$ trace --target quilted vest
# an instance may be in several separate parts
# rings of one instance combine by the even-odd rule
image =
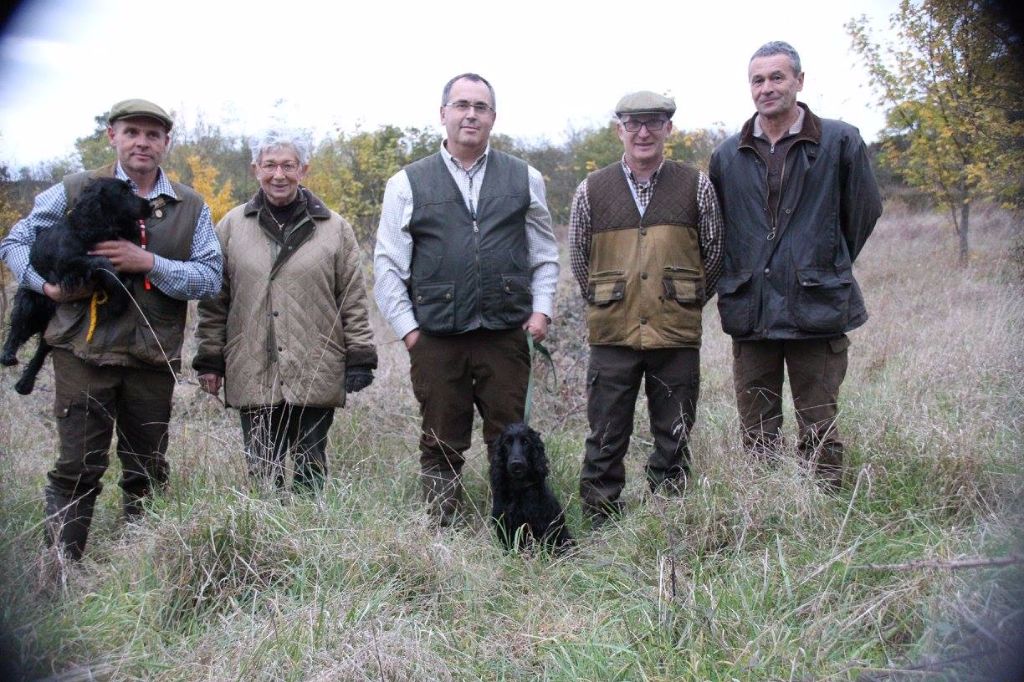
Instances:
[[[666,159],[660,172],[653,196],[644,214],[640,214],[619,161],[588,175],[587,189],[591,212],[592,240],[589,259],[588,308],[589,343],[593,345],[616,345],[639,349],[699,347],[702,333],[701,312],[705,299],[703,266],[699,245],[698,170],[687,165]]]

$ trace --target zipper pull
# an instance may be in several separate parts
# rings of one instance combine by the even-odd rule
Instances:
[[[474,233],[479,233],[479,230],[477,221],[474,217],[473,224],[473,229]]]
[[[773,241],[777,234],[776,229],[773,228],[769,233],[767,237],[768,242],[769,241]]]

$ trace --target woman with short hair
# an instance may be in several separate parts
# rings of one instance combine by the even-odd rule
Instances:
[[[319,490],[326,475],[326,443],[335,408],[345,405],[346,393],[358,391],[371,384],[377,360],[358,245],[351,225],[300,184],[309,169],[310,147],[301,135],[270,130],[252,143],[252,166],[260,188],[248,202],[232,209],[215,228],[224,254],[224,279],[220,295],[199,305],[198,349],[193,362],[202,389],[216,396],[223,382],[226,405],[239,409],[249,473],[259,483],[284,488],[284,462],[287,452],[293,453],[295,490]]]

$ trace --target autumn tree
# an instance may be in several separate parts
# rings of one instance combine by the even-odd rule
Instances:
[[[200,115],[194,122],[177,122],[173,130],[171,146],[163,164],[165,169],[187,179],[191,177],[190,160],[194,155],[200,157],[203,164],[215,169],[222,187],[230,185],[233,204],[237,205],[246,201],[254,194],[258,186],[251,167],[251,154],[247,140],[243,137],[226,134],[219,126],[207,123]]]
[[[712,153],[716,146],[728,137],[727,131],[721,127],[707,129],[685,130],[675,128],[665,141],[665,154],[666,158],[688,163],[706,171]]]
[[[385,187],[389,178],[409,163],[437,151],[440,146],[440,136],[417,128],[402,129],[386,124],[373,131],[358,131],[350,136],[340,131],[334,138],[323,141],[314,153],[305,184],[330,207],[338,212],[352,223],[358,240],[367,249],[374,243]]]
[[[15,204],[15,202],[10,195],[10,189],[14,182],[6,165],[0,166],[0,237],[6,236],[13,224],[19,220],[23,213]]]
[[[238,203],[232,196],[233,188],[233,183],[230,178],[226,180],[217,187],[218,169],[211,164],[205,161],[197,154],[191,154],[186,159],[188,174],[184,178],[177,170],[169,170],[168,175],[171,180],[189,185],[203,197],[211,212],[212,219],[215,224],[233,207]]]
[[[362,192],[362,184],[354,177],[345,134],[340,132],[335,138],[322,141],[312,156],[309,173],[302,183],[313,192],[330,208],[349,220],[361,209],[360,197]],[[356,234],[360,243],[365,244],[367,234]]]
[[[88,169],[100,168],[115,162],[115,153],[110,144],[107,133],[107,125],[108,111],[94,117],[95,129],[90,135],[78,138],[74,145],[78,155],[81,168]]]
[[[865,16],[846,24],[855,51],[863,57],[881,105],[887,107],[886,127],[881,136],[882,161],[899,173],[908,183],[928,193],[936,203],[949,211],[958,239],[959,263],[968,263],[970,208],[982,198],[1017,204],[1021,201],[1020,168],[1024,166],[1024,85],[1021,42],[1010,26],[1000,20],[991,3],[983,0],[903,0],[891,19],[899,39],[883,48],[872,39]]]

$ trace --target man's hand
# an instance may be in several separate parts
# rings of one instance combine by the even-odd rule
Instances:
[[[212,395],[217,396],[220,390],[222,383],[222,376],[214,373],[205,373],[198,376],[198,381],[202,390]]]
[[[523,326],[523,329],[527,330],[531,335],[535,342],[540,342],[546,337],[549,321],[547,315],[534,311]]]
[[[124,239],[98,242],[89,253],[93,255],[103,256],[109,259],[119,273],[148,273],[153,269],[155,262],[154,255],[134,243]]]
[[[403,339],[407,351],[411,350],[418,340],[420,334],[417,328],[407,334]]]
[[[60,303],[88,298],[92,295],[94,289],[90,286],[86,286],[72,291],[65,291],[58,285],[47,282],[43,284],[43,294],[55,302]]]

